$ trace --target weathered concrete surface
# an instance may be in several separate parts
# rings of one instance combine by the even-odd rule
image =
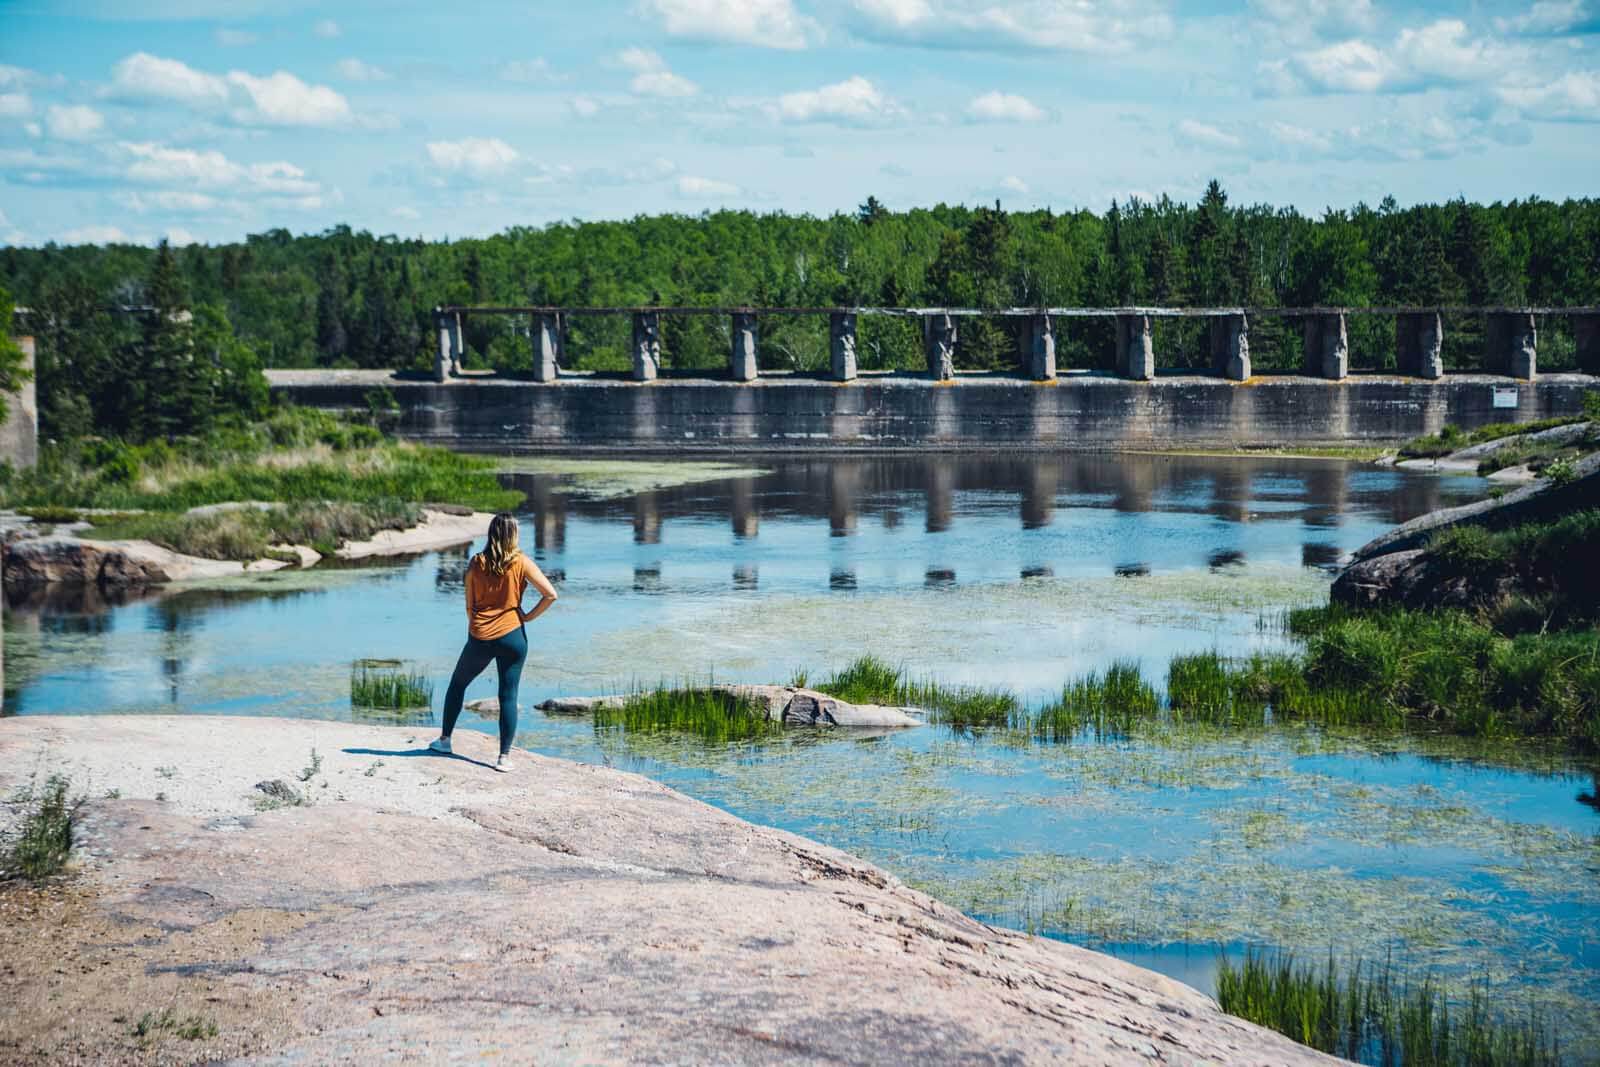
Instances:
[[[1438,532],[1459,525],[1477,525],[1492,529],[1501,529],[1527,522],[1553,518],[1586,508],[1600,506],[1600,452],[1576,460],[1574,480],[1560,485],[1541,479],[1514,490],[1497,499],[1486,499],[1422,515],[1375,538],[1353,554],[1353,566],[1379,556],[1425,547],[1427,541]]]
[[[1219,1011],[1209,999],[1179,983],[1088,950],[979,924],[844,853],[781,831],[754,826],[634,774],[527,755],[508,777],[485,767],[495,742],[462,732],[456,758],[426,755],[427,731],[276,719],[104,716],[0,719],[0,788],[9,793],[35,768],[66,773],[93,798],[82,812],[80,902],[71,919],[20,912],[0,929],[0,1062],[68,1062],[90,1048],[98,1062],[131,1062],[139,1051],[129,1034],[138,1003],[216,1019],[219,1035],[195,1042],[158,1034],[153,1043],[162,1062],[357,1063],[496,1057],[507,1062],[634,1063],[1122,1063],[1309,1064],[1337,1062]],[[312,803],[258,812],[258,782],[282,780]],[[307,782],[297,780],[313,749],[323,758]]]
[[[918,708],[849,703],[812,689],[794,686],[746,685],[706,685],[707,690],[748,700],[764,711],[768,720],[789,725],[857,727],[914,727],[926,724]],[[630,698],[627,694],[549,698],[537,706],[540,710],[557,714],[591,714],[598,708],[620,706]],[[484,714],[499,713],[497,698],[485,698],[472,702],[470,708]]]
[[[9,463],[14,470],[29,469],[36,466],[38,458],[38,410],[35,378],[32,376],[35,369],[36,341],[31,335],[13,338],[23,355],[22,369],[30,375],[19,389],[4,396],[7,407],[6,418],[0,424],[0,462]]]
[[[847,384],[769,372],[752,384],[670,377],[646,384],[574,373],[551,385],[480,377],[437,384],[376,371],[268,371],[275,394],[306,406],[366,411],[368,389],[387,386],[402,408],[397,430],[403,437],[465,449],[538,452],[620,451],[674,453],[740,450],[1130,450],[1338,445],[1395,442],[1438,431],[1447,422],[1469,429],[1486,423],[1581,415],[1583,392],[1598,383],[1589,375],[1544,374],[1533,384],[1490,375],[1452,375],[1436,383],[1395,376],[1356,375],[1337,382],[1303,376],[1257,376],[1242,384],[1202,375],[1163,375],[1150,382],[1125,381],[1110,375],[1062,372],[1055,384],[1040,384],[1015,376],[958,375],[953,383],[936,384],[919,375],[866,374]],[[1494,389],[1517,389],[1516,409],[1494,408]]]

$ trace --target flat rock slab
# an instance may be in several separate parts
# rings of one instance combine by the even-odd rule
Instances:
[[[917,727],[926,723],[919,709],[867,704],[853,704],[805,687],[769,685],[709,685],[706,690],[745,700],[764,710],[769,720],[791,725],[858,727]],[[591,714],[598,708],[619,706],[630,698],[626,693],[609,695],[550,698],[538,705],[539,709],[554,714]],[[482,714],[497,714],[498,699],[487,698],[471,702],[467,707]]]
[[[462,544],[486,536],[493,513],[470,512],[464,515],[435,510],[425,510],[420,525],[403,530],[378,532],[371,540],[347,543],[336,551],[337,558],[347,560],[425,552]]]
[[[426,753],[427,730],[255,718],[99,716],[0,719],[0,789],[9,794],[33,772],[64,772],[90,799],[80,814],[76,881],[42,903],[18,903],[0,930],[0,1062],[205,1062],[356,1064],[486,1058],[525,1063],[1119,1063],[1312,1064],[1337,1062],[1222,1012],[1187,986],[1095,952],[978,923],[847,854],[777,830],[752,825],[634,774],[522,754],[511,776],[489,770],[494,741],[462,731],[455,758]],[[130,1037],[140,1005],[216,1023],[215,1035]],[[311,803],[258,810],[257,782],[285,779]]]

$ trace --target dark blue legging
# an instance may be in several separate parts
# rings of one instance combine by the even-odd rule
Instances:
[[[460,655],[446,693],[442,734],[446,739],[451,736],[462,708],[466,687],[493,661],[497,666],[499,682],[499,715],[500,751],[502,755],[509,751],[516,732],[518,716],[518,686],[528,647],[524,629],[519,627],[500,637],[487,641],[469,638]]]

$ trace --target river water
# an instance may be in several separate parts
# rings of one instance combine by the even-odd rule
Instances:
[[[871,738],[793,733],[778,741],[715,747],[687,739],[598,733],[590,722],[524,710],[519,744],[537,751],[637,770],[756,822],[777,825],[860,854],[979,917],[1095,946],[1211,990],[1218,955],[1256,945],[1286,948],[1309,960],[1358,955],[1457,984],[1482,979],[1507,1007],[1535,999],[1579,1046],[1600,1035],[1600,826],[1594,765],[1535,749],[1285,727],[1249,732],[1154,728],[1131,739],[1042,746],[933,727]],[[816,679],[867,651],[943,681],[1006,685],[1038,704],[1074,675],[1134,657],[1159,686],[1171,654],[1217,648],[1232,654],[1289,646],[1278,622],[1284,608],[1324,601],[1336,561],[1393,523],[1484,494],[1485,483],[1333,461],[1141,456],[779,459],[742,473],[666,465],[578,464],[579,476],[556,475],[547,461],[521,461],[524,542],[563,591],[559,605],[533,629],[522,702],[666,681]],[[414,717],[425,738],[461,639],[465,548],[396,562],[249,578],[113,605],[81,592],[12,597],[5,618],[5,713],[181,712],[350,718],[349,669],[358,657],[405,658],[438,681],[433,712]],[[492,671],[468,695],[493,695]]]

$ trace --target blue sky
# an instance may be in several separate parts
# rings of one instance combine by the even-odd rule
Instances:
[[[463,236],[552,221],[734,207],[824,214],[852,208],[871,193],[892,207],[1001,200],[1009,207],[1097,208],[1133,194],[1193,200],[1209,177],[1220,177],[1235,201],[1293,205],[1309,213],[1393,194],[1401,201],[1597,195],[1600,186],[1600,0],[1390,6],[1367,0],[1207,0],[589,0],[579,3],[319,3],[243,0],[132,3],[88,0],[0,0],[0,243],[226,240],[277,226],[309,233],[341,222],[382,233]]]

